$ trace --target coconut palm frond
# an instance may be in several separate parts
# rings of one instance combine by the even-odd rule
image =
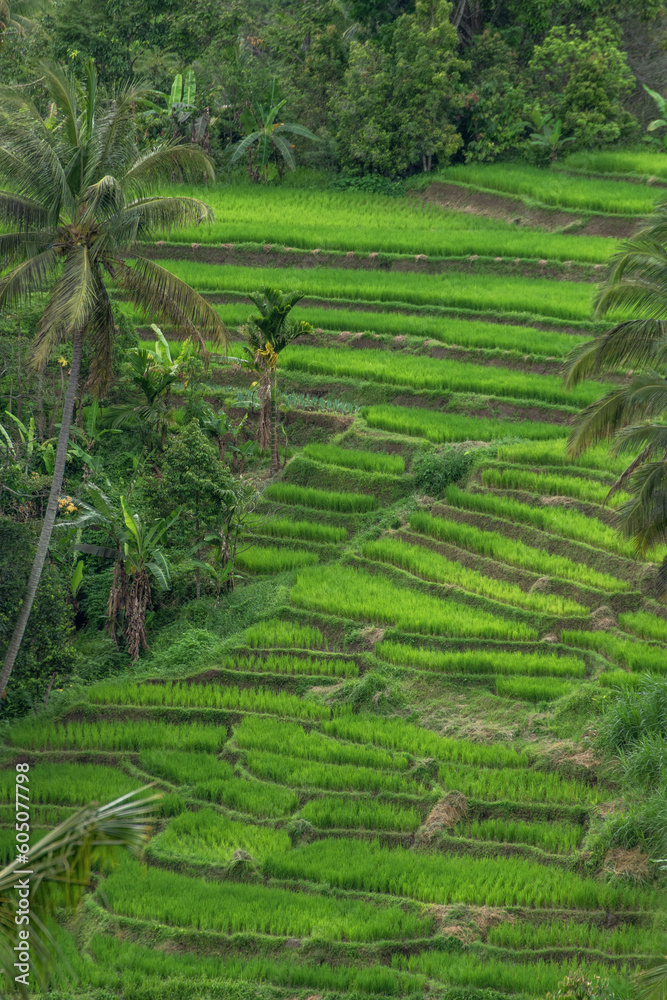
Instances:
[[[176,197],[158,197],[139,199],[128,204],[126,211],[128,216],[134,219],[138,238],[147,239],[154,237],[157,231],[168,232],[175,228],[186,228],[206,222],[213,222],[215,218],[213,210],[203,202],[195,198],[180,196]]]
[[[139,157],[135,161],[120,180],[123,187],[127,194],[139,197],[145,196],[147,192],[161,182],[170,180],[175,173],[180,181],[200,181],[203,177],[214,181],[215,175],[213,164],[199,146],[192,144],[165,143],[156,147]]]
[[[17,265],[0,278],[0,307],[10,308],[21,303],[33,293],[45,289],[60,266],[60,259],[53,249],[50,248],[41,252]]]
[[[62,271],[52,286],[49,298],[33,341],[31,355],[34,363],[38,367],[47,361],[53,346],[71,337],[76,330],[84,330],[91,320],[96,306],[97,273],[87,249],[84,245],[65,260]]]
[[[27,198],[7,191],[0,191],[0,220],[13,223],[13,225],[21,230],[35,226],[46,225],[47,213],[43,205],[31,198]]]

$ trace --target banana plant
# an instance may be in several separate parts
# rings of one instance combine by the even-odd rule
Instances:
[[[530,143],[535,146],[549,151],[551,155],[551,163],[556,162],[558,154],[565,145],[574,141],[574,137],[562,137],[562,123],[560,119],[555,120],[551,113],[543,114],[537,106],[531,114],[532,122],[525,123],[527,127],[536,129],[530,134]]]
[[[648,123],[646,131],[652,133],[658,130],[667,128],[667,98],[665,98],[657,92],[651,89],[644,84],[644,89],[655,102],[660,116]],[[647,136],[647,140],[656,144],[661,144],[659,137]],[[662,144],[667,145],[667,132],[662,137]]]
[[[284,166],[293,171],[296,167],[293,144],[288,141],[287,136],[300,136],[314,142],[320,141],[309,129],[301,125],[277,120],[281,111],[286,103],[286,99],[276,102],[276,82],[274,81],[266,105],[254,99],[241,116],[241,124],[247,135],[231,147],[233,151],[230,162],[233,164],[247,153],[249,175],[252,181],[268,180],[269,165],[273,157],[276,161],[278,172],[281,177]],[[253,162],[253,155],[258,162]]]

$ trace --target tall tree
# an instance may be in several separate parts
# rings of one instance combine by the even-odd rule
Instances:
[[[88,62],[85,85],[78,84],[65,70],[49,65],[42,67],[43,83],[58,113],[54,123],[43,119],[32,99],[21,91],[0,91],[0,216],[11,230],[0,238],[0,308],[20,306],[35,290],[48,291],[46,306],[33,343],[32,363],[43,366],[55,344],[72,339],[72,361],[63,410],[51,491],[25,598],[0,672],[0,691],[4,696],[31,609],[48,550],[64,474],[69,435],[78,387],[84,341],[91,355],[89,386],[100,394],[106,387],[110,374],[115,325],[106,282],[109,277],[129,300],[144,310],[185,328],[206,356],[205,340],[227,344],[227,330],[211,306],[185,283],[152,261],[135,254],[130,264],[124,254],[135,241],[153,238],[155,231],[212,220],[211,208],[191,197],[166,198],[153,193],[164,178],[214,175],[211,163],[198,147],[163,143],[140,154],[135,143],[135,114],[147,91],[143,87],[125,86],[109,103],[98,100],[95,64]]]
[[[618,311],[627,317],[602,334],[574,349],[566,360],[566,383],[572,387],[585,378],[631,370],[635,373],[630,380],[602,396],[583,410],[576,422],[570,437],[569,450],[574,457],[600,441],[613,441],[617,452],[628,456],[628,465],[612,488],[612,493],[623,487],[631,497],[618,509],[618,521],[621,532],[634,540],[638,553],[646,553],[656,545],[667,543],[667,328],[667,205],[663,205],[653,222],[624,245],[615,257],[607,280],[597,297],[596,314],[601,317]],[[658,584],[663,593],[667,588],[667,558],[659,571]]]

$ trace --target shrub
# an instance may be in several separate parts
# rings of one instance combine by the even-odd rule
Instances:
[[[413,464],[413,471],[417,490],[432,496],[441,496],[448,485],[458,482],[468,474],[474,462],[474,455],[468,451],[464,452],[459,449],[452,448],[441,452],[422,452],[417,455]]]

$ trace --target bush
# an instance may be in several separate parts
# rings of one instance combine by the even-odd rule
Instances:
[[[448,485],[461,481],[470,471],[474,461],[474,456],[468,451],[464,452],[458,449],[453,448],[440,452],[422,452],[416,456],[413,466],[413,471],[415,478],[415,484],[418,490],[431,496],[441,496]]]

